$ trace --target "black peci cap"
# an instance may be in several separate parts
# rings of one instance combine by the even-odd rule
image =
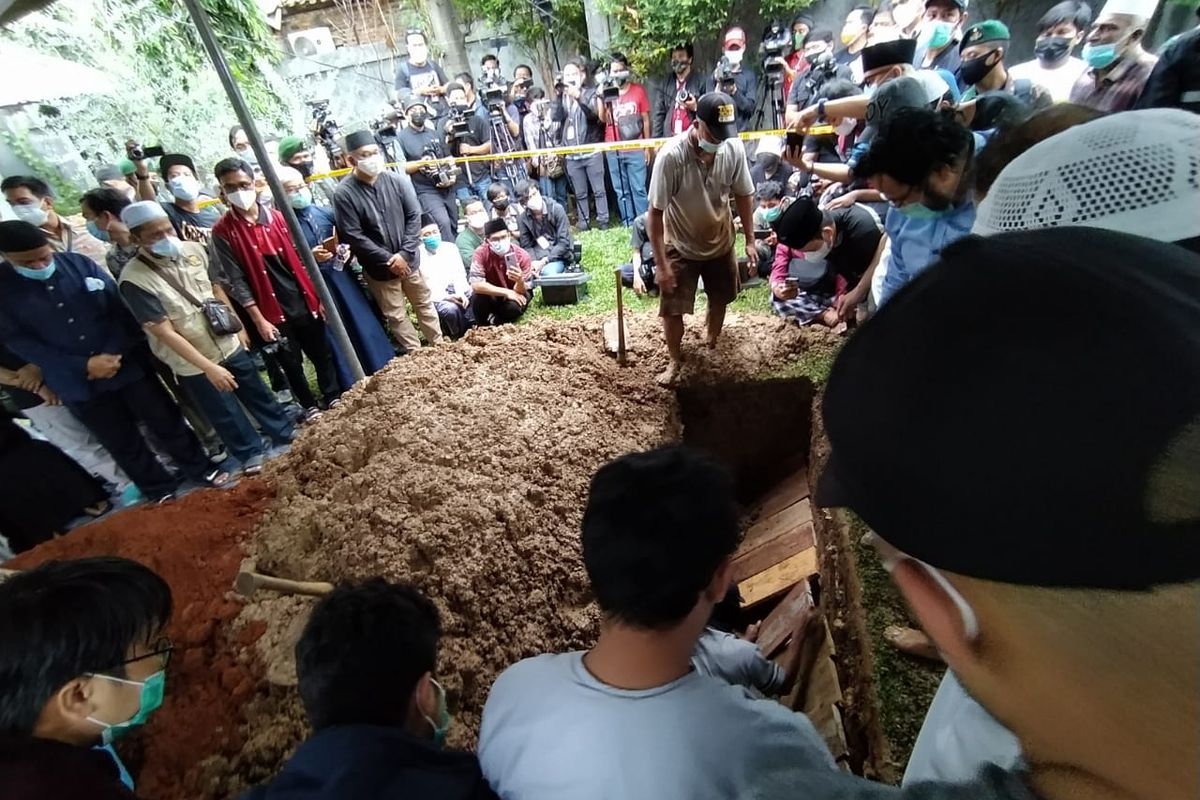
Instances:
[[[913,64],[916,50],[916,39],[898,39],[892,41],[884,42],[866,47],[861,51],[862,65],[862,70],[864,74],[883,67],[905,64]]]
[[[732,98],[727,94],[720,92],[708,92],[699,98],[697,105],[697,117],[706,123],[713,135],[717,137],[718,141],[723,141],[737,136],[736,119],[736,109]]]
[[[39,249],[49,243],[46,233],[39,227],[21,220],[0,221],[0,252],[16,253]]]
[[[503,218],[494,218],[486,221],[484,228],[484,237],[486,238],[497,233],[504,232],[508,232],[508,226],[506,222]]]
[[[374,134],[368,130],[359,130],[347,134],[345,141],[345,149],[349,153],[372,144],[376,144],[376,140]]]
[[[815,502],[822,507],[849,506],[883,539],[911,556],[953,573],[1017,585],[1135,590],[1200,579],[1200,302],[1200,257],[1175,245],[1093,228],[1066,227],[965,238],[946,248],[940,260],[901,291],[841,349],[829,379],[821,409],[833,454],[817,484]],[[1033,321],[1021,314],[1034,290],[1041,296],[1070,298],[1070,302]]]
[[[772,226],[780,243],[789,248],[800,249],[819,236],[822,226],[823,214],[815,201],[806,197],[801,197],[792,201]]]

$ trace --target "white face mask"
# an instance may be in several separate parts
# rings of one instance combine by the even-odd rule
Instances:
[[[39,227],[45,223],[48,217],[48,213],[42,206],[41,201],[35,203],[23,205],[12,205],[11,207],[15,215],[21,220],[35,226]]]
[[[488,219],[487,213],[482,211],[469,214],[467,217],[467,222],[469,227],[477,231],[482,231]]]
[[[857,120],[853,118],[848,117],[843,119],[834,129],[835,133],[840,136],[847,136],[853,132],[857,125]]]
[[[189,175],[182,175],[174,178],[169,181],[169,187],[174,197],[185,202],[194,200],[198,197],[201,186],[199,181],[193,176]]]
[[[257,197],[257,192],[252,189],[229,192],[225,194],[230,204],[242,210],[248,210],[256,205]]]
[[[149,250],[156,255],[165,258],[178,258],[180,254],[179,240],[172,236],[167,236],[149,246]]]
[[[824,261],[831,250],[831,246],[822,239],[822,245],[817,251],[805,251],[804,257],[806,261],[815,262],[819,262]]]
[[[728,50],[724,51],[724,56],[731,65],[737,66],[742,62],[744,55],[744,50],[738,49],[740,50]]]
[[[961,594],[938,569],[919,559],[914,558],[896,549],[876,534],[870,533],[874,545],[879,555],[882,565],[889,574],[893,573],[897,566],[904,561],[911,561],[923,569],[933,579],[952,601],[958,611],[963,628],[965,638],[971,643],[979,638],[980,627],[977,615],[973,608]]]
[[[380,153],[357,160],[357,167],[361,172],[370,177],[378,176],[384,169],[385,165],[384,158]]]
[[[493,242],[489,240],[489,247],[494,254],[501,255],[507,254],[511,247],[511,242],[508,238],[504,240]]]

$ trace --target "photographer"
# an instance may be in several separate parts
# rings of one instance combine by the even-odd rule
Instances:
[[[758,83],[756,73],[744,63],[746,47],[746,35],[741,27],[734,27],[725,32],[723,54],[706,87],[706,92],[723,92],[733,99],[736,111],[738,132],[747,131],[751,126],[758,99]]]
[[[424,33],[417,29],[411,29],[405,32],[409,56],[400,62],[395,81],[399,101],[406,105],[414,98],[424,99],[431,115],[435,119],[444,115],[447,110],[444,96],[447,92],[447,78],[443,70],[437,63],[430,60],[427,39]]]
[[[629,63],[622,53],[613,53],[608,78],[602,92],[606,142],[648,139],[650,134],[649,101],[643,86],[629,80]],[[606,154],[609,172],[618,197],[618,208],[623,225],[629,226],[637,216],[646,212],[648,206],[646,191],[646,165],[653,153],[648,149],[611,151]]]
[[[444,126],[444,130],[451,154],[455,157],[486,155],[493,151],[486,122],[473,112],[466,88],[463,84],[455,82],[447,85],[447,97],[451,111]],[[486,202],[486,192],[492,181],[490,166],[484,162],[468,162],[461,166],[456,192],[458,199],[465,205],[474,197]]]
[[[786,76],[784,84],[784,94],[786,98],[790,93],[791,87],[797,79],[801,78],[808,72],[809,64],[805,57],[805,46],[809,36],[815,25],[812,17],[806,14],[801,14],[796,16],[791,25],[791,52],[786,58]]]
[[[430,121],[428,109],[421,99],[413,99],[406,110],[408,125],[399,132],[399,143],[406,160],[405,171],[411,177],[421,208],[437,223],[443,239],[452,241],[457,232],[458,213],[455,192],[458,170],[453,161],[445,161],[449,156],[444,136],[436,130]],[[443,159],[436,164],[420,163],[431,159]]]
[[[604,137],[604,129],[602,100],[595,87],[586,85],[588,74],[583,58],[576,57],[567,62],[562,73],[562,82],[556,85],[557,99],[552,111],[553,119],[561,124],[561,144],[568,147],[601,142]],[[596,206],[596,221],[599,228],[608,227],[609,216],[603,156],[600,152],[566,155],[566,170],[576,194],[579,232],[587,231],[590,222],[589,196],[593,198]]]
[[[637,295],[658,294],[653,248],[647,232],[647,212],[636,217],[631,227],[631,261],[621,266],[621,280],[624,286],[633,289]]]
[[[533,69],[529,65],[521,64],[514,68],[513,80],[510,85],[509,100],[516,108],[522,122],[530,110],[528,93],[533,87]]]
[[[695,119],[696,99],[704,93],[705,78],[693,70],[694,51],[691,43],[674,47],[671,52],[670,74],[664,77],[654,89],[654,109],[652,113],[652,136],[656,138],[675,136],[689,129]]]
[[[481,82],[481,93],[475,93],[474,85],[466,72],[455,77],[467,91],[468,102],[472,103],[475,114],[486,124],[490,145],[490,153],[498,155],[502,153],[514,152],[520,149],[519,139],[520,135],[519,116],[516,107],[506,102],[504,85],[486,74]],[[506,168],[506,162],[497,160],[490,164],[491,180],[502,182],[511,192],[514,181]]]
[[[531,88],[526,97],[530,110],[522,121],[523,137],[527,148],[531,150],[543,150],[554,147],[559,138],[561,125],[553,120],[551,113],[551,102],[540,87]],[[552,198],[565,208],[567,204],[569,189],[563,157],[555,153],[533,156],[528,162],[527,168],[531,177],[536,177],[543,195]]]
[[[786,112],[789,117],[799,112],[811,103],[812,99],[820,94],[825,83],[832,79],[852,80],[852,74],[849,67],[837,64],[833,57],[833,35],[831,31],[823,29],[811,32],[804,47],[804,56],[810,67],[804,78],[794,81],[787,98]]]

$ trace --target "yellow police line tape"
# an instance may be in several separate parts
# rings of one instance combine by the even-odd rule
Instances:
[[[614,151],[656,149],[670,141],[672,137],[599,143],[503,153],[439,159],[423,159],[416,161],[409,161],[389,166],[402,166],[406,164],[426,164],[431,166],[452,161],[457,164],[512,160],[552,155],[562,156]],[[746,141],[759,139],[769,136],[783,136],[788,132],[781,129],[740,133],[739,138]],[[312,181],[329,178],[337,178],[348,174],[353,170],[346,168],[313,175],[308,179]],[[834,134],[834,128],[829,125],[817,125],[806,129],[805,134],[820,135]]]

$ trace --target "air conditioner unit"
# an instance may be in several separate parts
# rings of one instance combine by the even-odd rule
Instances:
[[[330,28],[326,27],[319,27],[288,34],[287,38],[291,52],[297,56],[310,56],[325,53],[331,53],[336,49]]]

